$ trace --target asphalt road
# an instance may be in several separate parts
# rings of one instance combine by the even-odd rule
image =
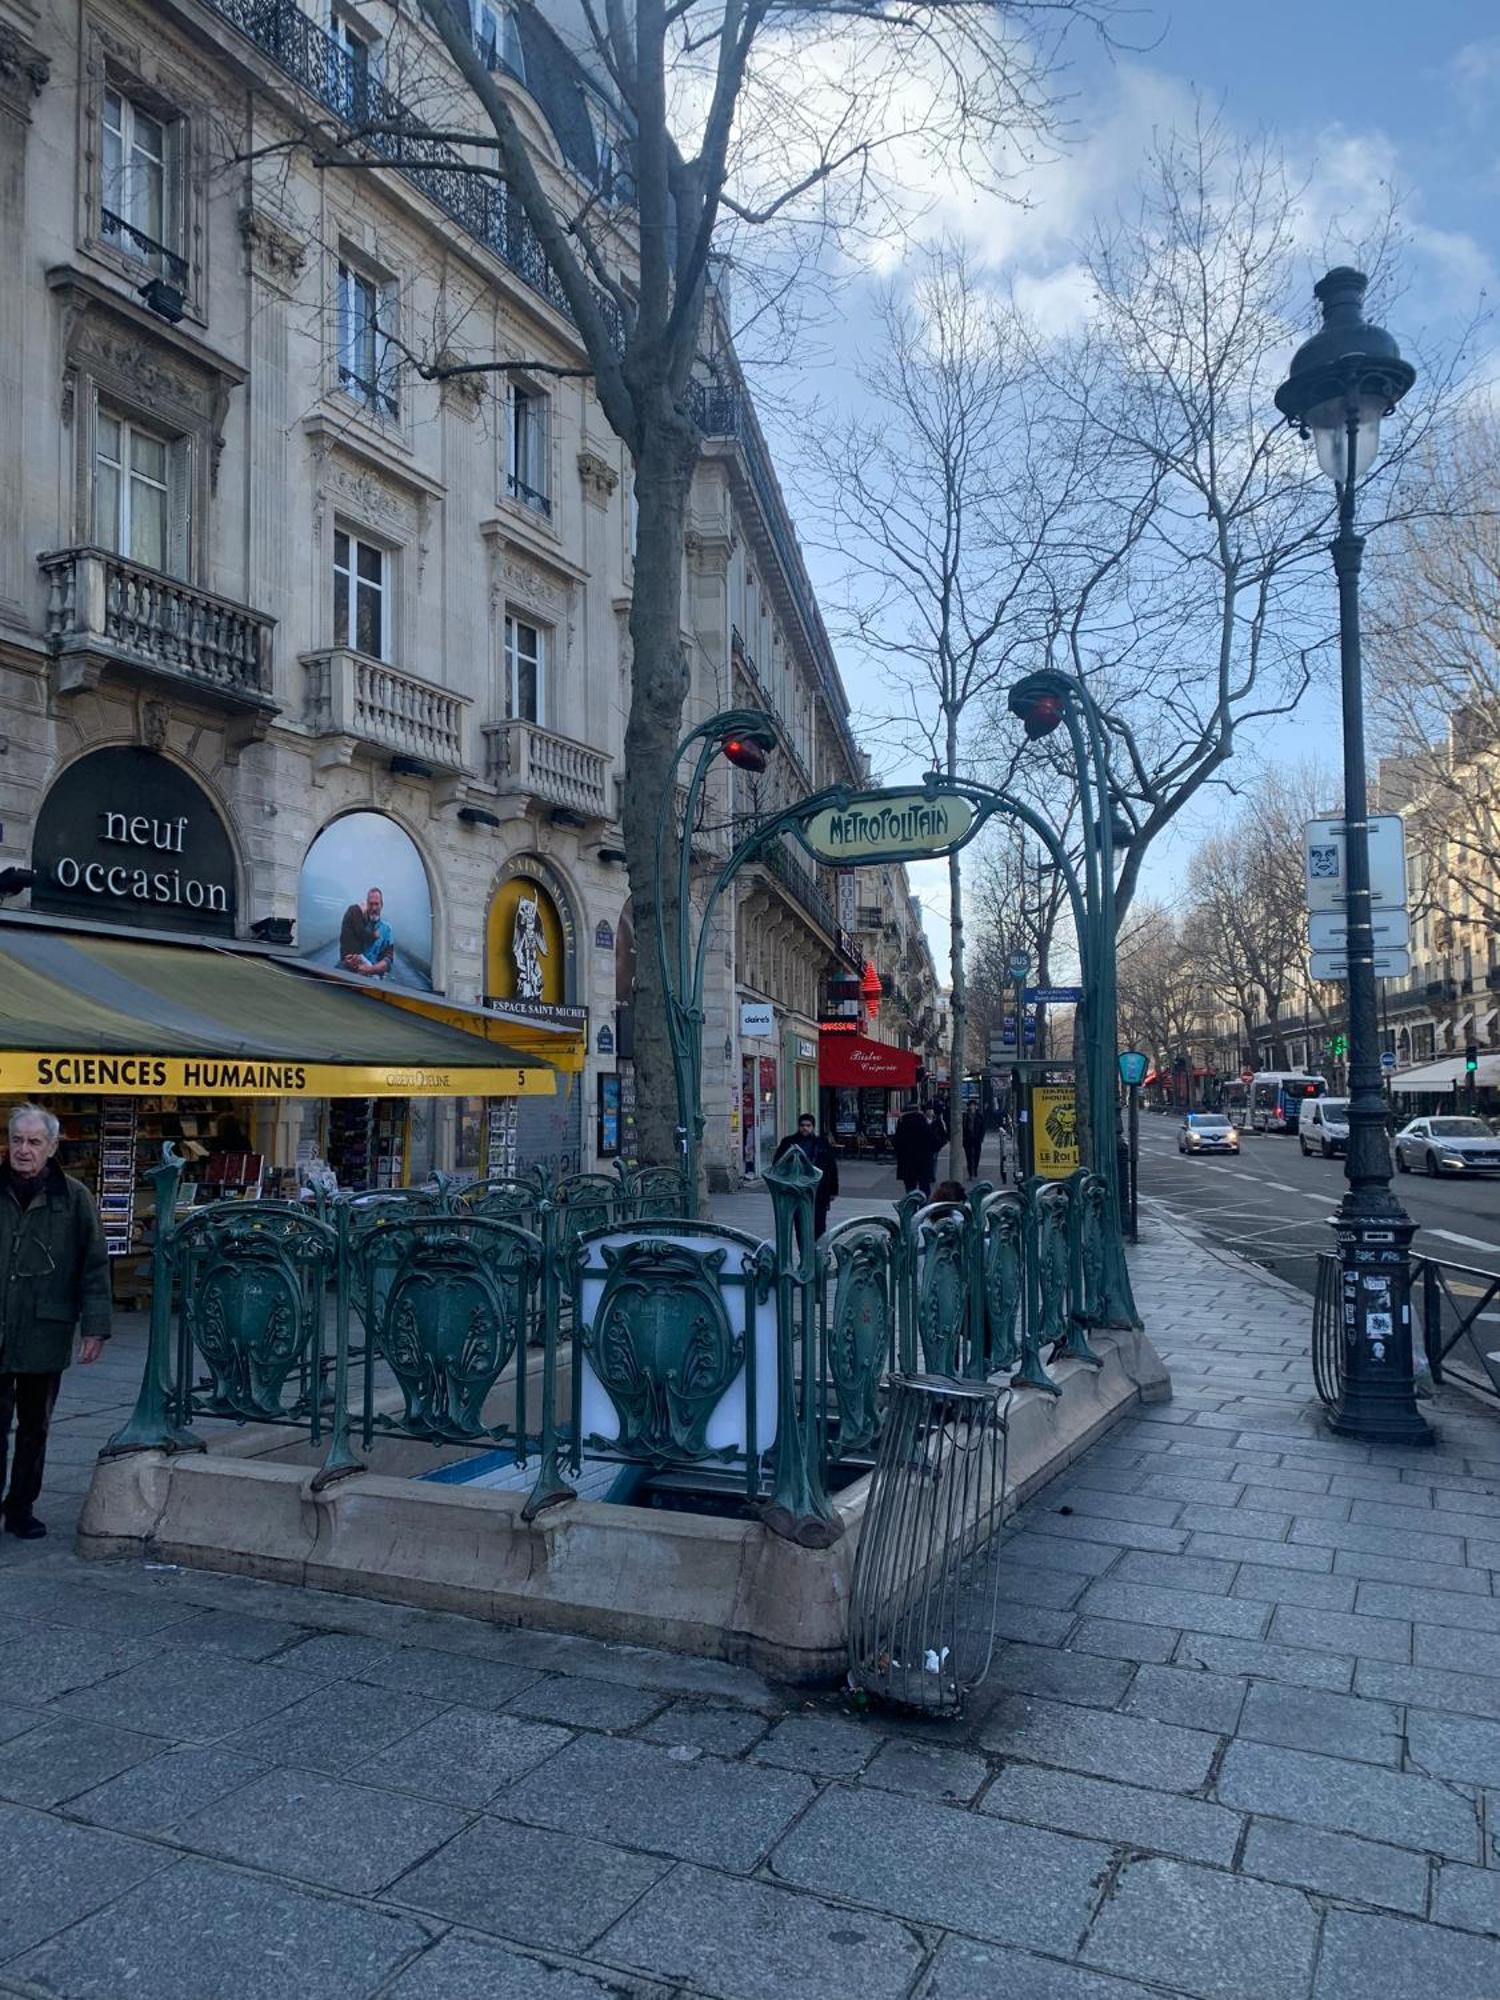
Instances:
[[[1184,1157],[1177,1153],[1178,1120],[1145,1112],[1141,1118],[1140,1192],[1142,1201],[1154,1201],[1239,1254],[1269,1268],[1311,1293],[1319,1250],[1334,1247],[1329,1220],[1343,1190],[1343,1159],[1303,1158],[1295,1136],[1242,1134],[1240,1156]],[[1395,1185],[1418,1228],[1414,1252],[1489,1272],[1500,1273],[1500,1177],[1431,1179],[1411,1174],[1397,1177]]]

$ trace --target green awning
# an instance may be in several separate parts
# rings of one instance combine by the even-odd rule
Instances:
[[[539,1058],[404,1010],[265,958],[215,948],[20,925],[0,925],[0,1089],[53,1092],[286,1095],[470,1095],[553,1094],[555,1073]],[[154,1066],[123,1064],[113,1058],[151,1058]]]

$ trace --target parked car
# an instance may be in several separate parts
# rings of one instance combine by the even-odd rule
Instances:
[[[1237,1154],[1239,1150],[1239,1132],[1226,1115],[1220,1112],[1190,1112],[1183,1117],[1178,1138],[1178,1152],[1184,1154],[1198,1154],[1213,1151]]]
[[[1300,1109],[1298,1129],[1300,1150],[1305,1157],[1315,1150],[1324,1158],[1347,1151],[1349,1136],[1349,1100],[1344,1097],[1324,1097],[1304,1100]]]
[[[1395,1160],[1399,1172],[1422,1170],[1435,1177],[1447,1173],[1500,1172],[1500,1141],[1481,1118],[1468,1115],[1436,1115],[1413,1120],[1398,1133],[1395,1142]]]

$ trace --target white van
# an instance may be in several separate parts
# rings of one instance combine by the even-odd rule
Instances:
[[[1300,1150],[1305,1157],[1316,1150],[1324,1158],[1347,1151],[1349,1136],[1349,1101],[1347,1097],[1325,1097],[1304,1100],[1299,1113],[1298,1130]]]

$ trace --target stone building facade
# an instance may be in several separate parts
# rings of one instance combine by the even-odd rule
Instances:
[[[573,1082],[520,1149],[559,1169],[595,1166],[628,1142],[630,916],[618,817],[628,685],[632,531],[629,461],[581,373],[582,351],[523,219],[456,173],[315,165],[308,133],[324,151],[409,82],[428,107],[457,88],[405,9],[318,0],[0,0],[0,778],[0,866],[31,867],[58,780],[111,768],[86,761],[128,747],[191,781],[205,825],[228,843],[224,909],[183,913],[191,872],[80,866],[69,911],[81,920],[170,931],[217,913],[234,937],[343,962],[330,899],[360,901],[381,876],[398,973],[463,1009],[492,1004],[577,1048]],[[752,406],[716,316],[704,338],[719,354],[684,575],[683,634],[694,668],[687,724],[733,700],[771,708],[784,743],[773,786],[857,781],[863,768],[836,667]],[[716,958],[706,1041],[709,1167],[724,1180],[744,1172],[744,1066],[769,1076],[781,1125],[815,1076],[820,984],[854,950],[833,916],[833,885],[787,858],[743,885]],[[608,208],[622,274],[632,263],[632,218],[609,104],[534,10],[479,6],[475,23],[550,184]],[[461,1107],[435,1105],[406,1167],[481,1165]],[[716,774],[704,865],[763,799],[727,770]],[[309,1143],[306,1110],[283,1105],[256,1138],[281,1159]],[[771,1003],[772,1036],[741,1039],[741,999]],[[332,829],[342,875],[310,882],[310,859]],[[29,906],[63,907],[45,869]],[[451,372],[495,356],[533,370]]]

